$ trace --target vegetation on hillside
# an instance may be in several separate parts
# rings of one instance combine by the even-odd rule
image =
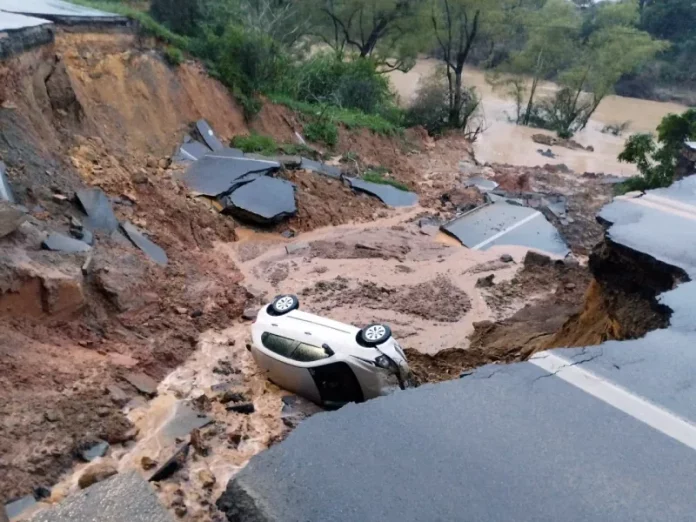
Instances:
[[[404,125],[424,125],[432,134],[460,128],[473,140],[483,129],[479,113],[480,95],[464,83],[465,65],[474,63],[492,70],[491,81],[515,99],[518,108],[513,119],[520,124],[551,128],[564,138],[585,127],[602,99],[627,77],[641,73],[653,61],[675,51],[665,40],[673,41],[674,35],[690,34],[690,26],[674,19],[674,13],[683,11],[683,0],[620,0],[609,2],[553,0],[151,0],[147,13],[128,0],[103,0],[98,6],[132,16],[150,33],[168,43],[167,60],[174,65],[183,57],[174,48],[199,58],[241,101],[250,119],[259,110],[261,94],[301,112],[312,135],[331,147],[336,126],[361,127],[388,134],[398,133]],[[393,70],[408,71],[419,53],[429,53],[441,60],[441,69],[422,82],[408,111],[401,110],[384,74]],[[553,96],[540,96],[538,87],[543,80],[555,80],[561,87]]]

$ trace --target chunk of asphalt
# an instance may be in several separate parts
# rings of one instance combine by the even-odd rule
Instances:
[[[479,177],[473,177],[468,179],[465,183],[465,187],[475,187],[479,188],[483,192],[487,192],[496,189],[499,185],[497,182],[483,178]]]
[[[79,449],[78,454],[80,458],[86,462],[90,462],[105,455],[109,448],[109,444],[105,441],[97,441],[88,445],[84,448]]]
[[[113,231],[118,229],[119,223],[114,213],[110,200],[102,190],[98,188],[93,188],[76,191],[76,195],[77,199],[87,216],[85,222],[85,226],[92,230],[102,229],[109,231]]]
[[[36,506],[37,502],[33,495],[26,495],[26,496],[19,498],[5,504],[4,508],[8,519],[12,521],[28,510]]]
[[[155,396],[157,393],[157,382],[149,376],[142,373],[130,372],[124,375],[123,378],[141,393],[148,396]]]
[[[91,247],[85,242],[54,232],[49,235],[41,244],[44,249],[68,253],[72,253],[85,252],[91,250]]]
[[[70,232],[73,237],[91,246],[95,245],[94,244],[94,236],[92,232],[86,229],[71,228]]]
[[[291,254],[305,249],[309,248],[309,244],[304,242],[295,242],[297,243],[293,243],[286,245],[285,249],[287,254]]]
[[[20,209],[13,206],[6,202],[0,202],[0,238],[7,236],[16,230],[27,218],[27,214]]]
[[[174,442],[178,438],[183,438],[189,435],[193,431],[206,426],[213,422],[213,419],[204,414],[198,412],[186,401],[179,401],[176,406],[176,409],[172,417],[162,429],[162,434],[165,438],[165,444],[169,442]]]
[[[293,186],[285,181],[266,176],[261,176],[253,181],[238,188],[221,200],[224,206],[223,212],[232,214],[240,218],[263,224],[275,223],[296,213],[295,195]]]
[[[269,174],[279,169],[281,165],[276,162],[235,157],[224,157],[210,154],[191,165],[181,179],[195,195],[215,196],[226,194],[236,186],[245,183],[244,178],[252,174]]]
[[[277,162],[282,165],[283,168],[291,170],[301,168],[303,158],[299,156],[289,155],[281,155],[265,156],[258,154],[254,153],[250,153],[245,155],[246,157],[254,159],[263,159]]]
[[[418,204],[418,195],[412,192],[400,190],[390,185],[368,182],[358,178],[347,178],[353,189],[375,197],[379,199],[384,203],[393,207],[399,207],[412,206]]]
[[[220,151],[225,148],[223,144],[219,140],[210,126],[205,120],[202,119],[196,122],[196,129],[208,147],[213,151]]]
[[[172,522],[172,518],[165,508],[159,501],[153,489],[140,475],[136,470],[114,476],[70,496],[60,504],[45,511],[38,513],[30,522],[110,522]]]
[[[14,203],[15,199],[10,185],[6,175],[6,165],[0,160],[0,200],[9,202],[10,203]]]
[[[168,258],[164,250],[146,237],[144,233],[142,232],[130,222],[126,222],[121,224],[122,229],[133,244],[159,265],[166,266],[168,262]]]
[[[331,178],[337,179],[341,179],[342,172],[340,168],[302,157],[301,159],[300,168],[306,170],[327,176]]]
[[[158,482],[166,479],[170,477],[184,465],[190,449],[190,443],[186,443],[174,451],[176,452],[161,466],[154,472],[148,480],[150,482]]]
[[[178,162],[185,161],[197,161],[210,152],[210,149],[198,141],[194,140],[191,140],[182,144],[177,152],[171,160]]]
[[[226,407],[226,410],[238,413],[247,415],[255,412],[255,408],[254,404],[249,402],[250,403],[244,403],[231,405]]]
[[[253,155],[246,155],[241,149],[235,148],[224,147],[223,149],[209,153],[208,155],[215,158],[240,158],[249,157],[254,160],[256,158],[250,157]],[[261,157],[257,159],[267,160],[269,158]]]

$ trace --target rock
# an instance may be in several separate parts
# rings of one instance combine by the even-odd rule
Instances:
[[[111,400],[118,406],[122,407],[128,402],[129,398],[127,394],[119,387],[116,385],[107,385],[105,389],[110,396]]]
[[[158,165],[159,168],[164,169],[168,168],[170,164],[170,159],[166,158],[163,158],[159,160]]]
[[[425,225],[427,226],[421,226],[420,229],[420,233],[424,235],[430,236],[434,236],[438,233],[439,229],[439,227],[430,225]]]
[[[203,315],[203,311],[199,309],[192,312],[190,315],[191,318],[197,318],[202,316]]]
[[[50,315],[70,315],[79,311],[85,304],[85,299],[82,286],[81,276],[77,277],[66,276],[48,277],[42,280],[44,292],[44,311]]]
[[[230,402],[240,403],[243,402],[247,402],[248,400],[244,394],[228,390],[224,392],[222,396],[220,397],[219,402],[226,404]]]
[[[6,515],[7,519],[14,521],[17,518],[23,513],[35,507],[36,505],[36,498],[32,495],[28,495],[14,500],[4,505],[0,504],[0,510]],[[1,515],[0,520],[2,520]]]
[[[505,263],[509,263],[514,261],[514,258],[509,254],[502,254],[499,260]]]
[[[109,448],[109,444],[107,442],[100,440],[92,440],[79,446],[77,450],[77,454],[83,461],[90,462],[105,455]]]
[[[488,276],[482,277],[478,279],[475,286],[481,288],[485,288],[494,286],[494,274],[489,274]]]
[[[155,396],[157,393],[157,382],[150,377],[142,373],[129,372],[124,375],[123,378],[137,389],[141,393],[148,396]]]
[[[201,470],[198,475],[198,477],[204,489],[212,489],[216,482],[215,476],[208,470]]]
[[[187,507],[185,506],[176,506],[175,509],[175,513],[178,517],[182,518],[183,517],[187,514]]]
[[[171,476],[183,466],[189,453],[190,445],[191,444],[187,443],[177,449],[171,458],[167,460],[164,464],[153,473],[149,480],[151,482],[158,482]]]
[[[532,251],[528,251],[524,259],[523,263],[525,267],[534,266],[549,266],[551,263],[551,257]]]
[[[249,402],[248,403],[244,403],[232,405],[227,407],[227,411],[230,411],[238,413],[247,415],[255,412],[255,408],[253,403]]]
[[[51,494],[51,489],[47,487],[43,486],[37,486],[33,488],[33,493],[36,500],[40,500],[50,498]]]
[[[71,253],[85,252],[90,250],[91,248],[88,244],[83,241],[69,237],[56,232],[50,234],[42,243],[42,247],[47,250]]]
[[[104,406],[105,407],[99,407],[97,410],[97,415],[100,417],[106,417],[110,415],[111,411],[112,410],[108,407]]]
[[[255,320],[257,317],[259,311],[259,307],[249,307],[244,310],[242,314],[242,318],[246,320]]]
[[[90,466],[83,472],[78,481],[78,484],[81,489],[85,489],[112,476],[116,475],[118,471],[114,461],[105,460],[98,463],[96,463]]]
[[[44,413],[44,418],[49,422],[56,422],[62,419],[62,417],[59,412],[57,412],[53,410],[48,411]]]
[[[285,246],[286,252],[287,254],[291,254],[305,249],[309,248],[308,244],[303,242],[299,242],[297,243],[293,243]]]
[[[208,446],[204,442],[201,433],[199,429],[195,429],[191,432],[190,439],[190,443],[197,455],[207,456],[209,452]]]
[[[189,311],[184,307],[176,307],[175,310],[178,314],[183,315],[184,315]]]
[[[576,284],[574,283],[568,283],[565,285],[565,289],[568,290],[572,290],[576,288]]]
[[[145,470],[150,470],[156,467],[157,465],[157,461],[156,461],[151,458],[147,456],[143,456],[141,459],[140,464],[141,462],[141,467]]]
[[[281,235],[282,237],[287,238],[292,238],[296,236],[296,234],[294,230],[286,230],[281,233]]]
[[[27,214],[5,202],[0,202],[0,238],[4,237],[15,231],[27,218]]]

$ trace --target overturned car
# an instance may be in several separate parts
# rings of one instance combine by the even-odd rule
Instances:
[[[404,352],[392,335],[389,327],[382,324],[372,324],[361,329],[356,327],[299,310],[299,299],[293,295],[282,295],[260,310],[252,328],[253,342],[251,352],[258,366],[267,373],[269,379],[279,386],[303,396],[316,403],[326,407],[339,407],[349,402],[359,402],[389,393],[398,387],[403,389],[411,385],[411,374]]]

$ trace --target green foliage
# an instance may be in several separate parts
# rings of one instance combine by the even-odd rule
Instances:
[[[325,117],[321,117],[309,123],[304,126],[304,135],[309,141],[317,143],[323,143],[332,149],[338,142],[338,127],[334,122]]]
[[[184,55],[182,51],[178,48],[173,46],[167,46],[164,50],[164,57],[167,63],[173,66],[177,66],[181,64],[184,59]]]
[[[631,121],[624,121],[626,122],[618,123],[607,124],[601,129],[601,133],[610,134],[614,136],[620,136],[627,130],[630,125]]]
[[[617,190],[624,192],[669,186],[672,181],[679,156],[685,140],[696,138],[696,109],[690,109],[681,115],[670,114],[664,117],[657,129],[658,133],[657,142],[651,134],[633,134],[627,140],[623,150],[618,157],[619,161],[636,164],[641,176],[631,178],[622,184]]]
[[[190,36],[194,35],[196,31],[203,19],[203,11],[202,0],[151,0],[150,15],[157,21],[176,33]]]
[[[234,137],[231,143],[232,147],[238,148],[247,153],[257,153],[267,155],[275,154],[278,150],[278,145],[273,137],[255,133],[248,135],[239,135]]]
[[[374,183],[381,184],[390,185],[400,190],[405,191],[410,191],[409,187],[403,183],[393,179],[385,177],[385,174],[389,171],[381,167],[376,167],[378,168],[368,170],[361,176],[363,180]]]

